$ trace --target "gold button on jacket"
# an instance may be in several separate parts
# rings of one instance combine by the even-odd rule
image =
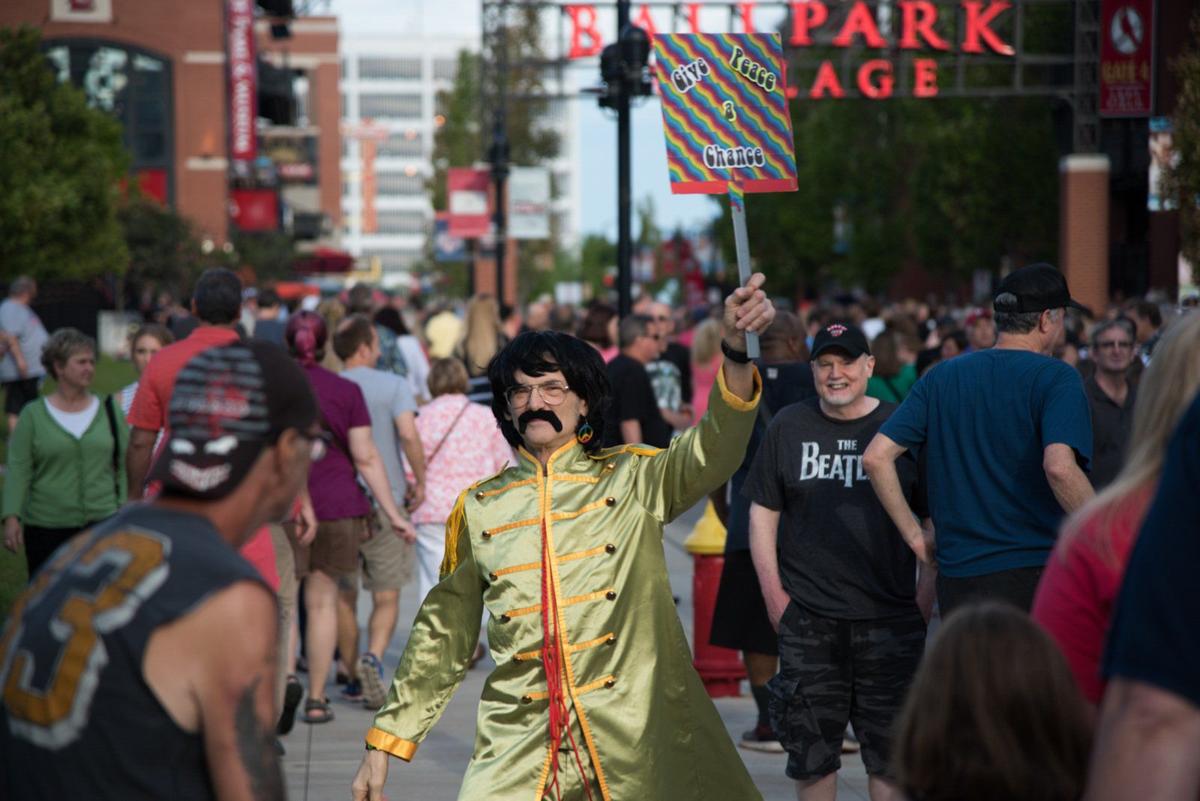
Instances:
[[[720,371],[705,418],[662,450],[641,446],[620,446],[589,455],[574,441],[553,454],[545,468],[522,449],[520,463],[462,493],[447,525],[443,578],[423,602],[386,700],[366,738],[369,745],[408,760],[436,721],[463,678],[476,644],[482,610],[490,612],[487,638],[496,667],[486,681],[478,711],[475,750],[459,794],[460,801],[542,801],[551,764],[546,677],[542,666],[542,538],[544,529],[550,556],[550,584],[559,609],[558,633],[563,653],[564,687],[573,733],[594,798],[609,801],[737,801],[760,798],[692,664],[691,654],[673,602],[663,548],[663,527],[730,477],[742,459],[754,420],[761,387],[756,373],[754,398],[746,402],[729,393]],[[585,798],[567,737],[558,754],[558,779],[565,800]]]

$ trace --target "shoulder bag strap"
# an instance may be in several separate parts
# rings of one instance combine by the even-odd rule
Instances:
[[[447,430],[433,450],[426,462],[426,468],[430,465],[452,432],[464,413],[471,403],[471,400],[466,400],[451,423]]]
[[[111,461],[113,473],[114,498],[119,502],[120,497],[119,490],[119,467],[120,463],[119,442],[116,418],[112,394],[107,395],[103,404],[108,422],[112,442]]]

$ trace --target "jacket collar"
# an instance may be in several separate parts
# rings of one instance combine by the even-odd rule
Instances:
[[[577,439],[572,439],[552,453],[548,460],[546,467],[546,474],[570,472],[578,472],[581,468],[586,469],[591,462],[582,446]],[[523,446],[519,446],[517,450],[521,460],[522,469],[536,473],[541,473],[541,462]]]

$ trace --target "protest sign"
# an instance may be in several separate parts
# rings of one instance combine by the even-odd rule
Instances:
[[[654,49],[662,109],[671,189],[674,194],[729,194],[741,284],[750,276],[749,249],[745,223],[745,193],[796,191],[797,181],[794,149],[779,34],[666,34],[655,36]],[[758,337],[747,337],[750,357],[758,357]]]

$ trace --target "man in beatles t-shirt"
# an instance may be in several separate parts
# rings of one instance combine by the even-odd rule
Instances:
[[[780,672],[768,685],[772,725],[789,755],[786,774],[797,781],[798,798],[833,797],[845,726],[850,721],[859,739],[873,799],[886,789],[883,779],[889,759],[891,726],[923,651],[926,624],[916,604],[916,560],[874,494],[861,462],[864,449],[895,407],[864,394],[875,363],[864,334],[852,325],[832,322],[814,338],[811,362],[817,397],[788,406],[774,416],[742,491],[750,501],[750,545],[769,616],[779,633]],[[919,497],[917,464],[911,455],[898,465],[902,486],[910,504]]]

